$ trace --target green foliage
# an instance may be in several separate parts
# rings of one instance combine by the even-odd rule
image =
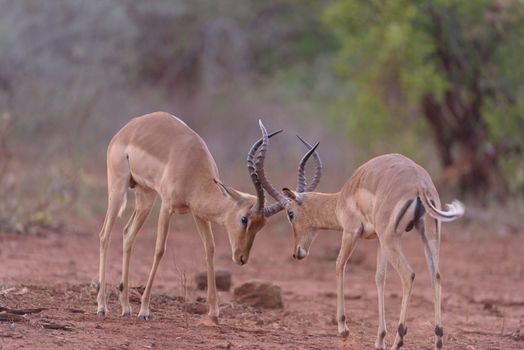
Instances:
[[[336,65],[337,70],[355,87],[355,97],[345,104],[350,133],[358,139],[363,133],[372,137],[385,138],[403,145],[424,120],[423,99],[428,97],[443,109],[442,118],[446,117],[452,139],[460,137],[456,123],[467,122],[478,104],[478,125],[470,125],[473,131],[465,137],[480,136],[485,144],[479,146],[507,149],[512,151],[501,152],[500,161],[511,166],[513,173],[518,174],[516,167],[522,167],[522,162],[509,159],[518,156],[518,149],[524,149],[524,66],[521,62],[524,57],[524,3],[515,1],[408,0],[384,1],[336,0],[324,11],[325,22],[333,29],[340,41],[341,48]],[[446,99],[451,93],[455,105]]]
[[[218,67],[232,65],[226,68],[231,77],[231,71],[247,66],[251,72],[261,76],[271,76],[283,70],[306,64],[312,64],[322,53],[334,51],[337,47],[338,42],[322,21],[320,15],[326,4],[318,1],[290,0],[246,0],[241,2],[233,0],[185,2],[164,0],[159,2],[162,6],[133,7],[132,18],[141,33],[135,43],[138,56],[138,79],[148,78],[157,83],[161,79],[169,85],[175,82],[196,83],[208,69],[209,62],[215,60]]]
[[[286,0],[274,0],[270,1],[253,1],[250,10],[250,24],[248,28],[250,35],[250,44],[253,50],[254,62],[257,70],[267,73],[271,73],[291,68],[297,65],[311,64],[321,55],[327,52],[331,52],[338,48],[338,42],[322,21],[319,15],[325,7],[325,3],[320,1]]]
[[[345,106],[350,114],[349,129],[355,139],[368,145],[375,144],[377,140],[389,139],[398,143],[401,147],[413,143],[413,134],[406,129],[406,125],[399,126],[398,119],[403,120],[411,129],[420,127],[414,117],[420,96],[428,91],[439,97],[448,84],[438,73],[434,62],[427,59],[435,49],[429,33],[420,29],[428,24],[421,15],[421,10],[416,3],[409,1],[373,1],[369,2],[353,1],[336,1],[326,12],[326,22],[332,26],[340,39],[342,48],[336,68],[342,74],[347,76],[351,84],[357,85],[356,97]]]

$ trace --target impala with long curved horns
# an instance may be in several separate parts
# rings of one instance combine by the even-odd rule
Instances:
[[[97,302],[98,306],[97,313],[102,316],[107,313],[105,280],[107,251],[111,232],[115,219],[125,208],[127,187],[135,191],[135,207],[131,217],[124,229],[122,281],[119,287],[122,315],[130,318],[132,310],[129,302],[128,281],[130,255],[137,235],[149,214],[157,194],[161,200],[154,260],[142,299],[138,319],[147,320],[150,313],[150,298],[152,285],[160,261],[165,251],[169,223],[172,213],[184,214],[191,212],[204,245],[206,254],[208,287],[207,296],[210,320],[217,323],[219,314],[214,268],[214,239],[211,228],[211,222],[223,224],[227,230],[232,251],[232,259],[241,265],[247,263],[255,235],[265,224],[266,218],[279,211],[279,207],[266,207],[264,191],[261,182],[263,178],[263,162],[268,145],[268,138],[281,132],[280,130],[257,141],[249,151],[247,159],[248,171],[256,191],[256,196],[240,192],[220,182],[217,166],[202,138],[178,118],[161,111],[132,119],[114,136],[109,145],[107,153],[108,195],[108,208],[100,236],[100,264]],[[263,124],[259,122],[261,128],[265,131]]]
[[[286,208],[289,221],[292,226],[294,238],[294,248],[293,257],[300,260],[307,256],[312,242],[320,229],[328,229],[342,231],[342,242],[336,263],[337,293],[337,317],[339,334],[344,337],[349,335],[345,315],[343,286],[345,266],[359,238],[370,239],[377,238],[378,244],[376,282],[378,292],[379,324],[375,348],[385,350],[386,327],[384,311],[384,292],[386,264],[389,261],[401,278],[403,293],[399,324],[392,349],[399,349],[403,344],[403,339],[407,331],[406,322],[408,305],[415,276],[401,249],[400,238],[404,232],[415,229],[421,237],[424,247],[434,292],[435,320],[435,349],[441,349],[443,330],[441,322],[441,277],[438,265],[441,230],[441,222],[453,221],[463,215],[465,207],[457,200],[447,206],[447,210],[441,210],[439,196],[429,175],[423,168],[404,156],[397,154],[387,154],[372,159],[358,168],[338,193],[320,193],[314,191],[320,179],[322,166],[316,148],[318,144],[313,146],[301,139],[308,149],[307,154],[302,158],[298,170],[298,184],[295,192],[285,187],[282,193],[274,189],[267,180],[262,183],[267,192],[277,199],[277,208]],[[312,154],[316,164],[315,178],[306,189],[305,165]],[[263,130],[263,139],[268,140],[267,131]]]

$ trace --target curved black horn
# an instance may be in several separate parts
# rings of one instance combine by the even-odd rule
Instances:
[[[248,171],[256,191],[257,199],[258,197],[257,204],[255,210],[258,212],[263,212],[265,205],[265,194],[257,172],[255,164],[254,157],[258,149],[263,142],[263,138],[262,138],[255,142],[248,153],[247,158],[247,165]],[[279,130],[267,135],[268,139],[282,132],[284,130]]]
[[[313,146],[303,139],[298,135],[297,136],[299,139],[309,150],[306,154],[302,159],[299,165],[298,170],[298,182],[296,192],[302,192],[306,191],[310,192],[315,190],[320,180],[322,172],[322,163],[319,155],[316,149],[320,143],[318,142]],[[306,163],[312,154],[316,164],[314,178],[310,185],[306,189],[305,167]]]
[[[289,201],[286,197],[273,187],[265,175],[264,167],[265,155],[267,151],[269,137],[266,129],[263,124],[261,120],[259,120],[259,125],[263,135],[262,141],[258,155],[255,162],[257,174],[262,186],[268,193],[272,197],[277,201],[277,203],[268,207],[264,208],[264,216],[270,216],[281,210],[286,207],[289,203]]]

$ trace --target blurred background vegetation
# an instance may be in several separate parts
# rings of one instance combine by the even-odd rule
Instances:
[[[259,134],[255,120],[262,117],[270,129],[283,128],[288,132],[274,141],[267,165],[276,184],[294,186],[296,165],[303,151],[293,134],[321,142],[320,153],[326,166],[319,190],[337,191],[355,168],[374,155],[390,152],[404,153],[428,169],[445,199],[456,196],[469,199],[470,207],[503,203],[512,212],[523,209],[521,203],[524,191],[524,64],[524,3],[519,0],[397,0],[393,1],[325,0],[167,0],[145,1],[117,0],[0,0],[0,230],[25,231],[80,226],[87,222],[101,223],[105,207],[105,150],[112,135],[132,117],[162,109],[181,117],[206,140],[221,170],[222,178],[240,189],[252,192],[244,163],[245,154]]]

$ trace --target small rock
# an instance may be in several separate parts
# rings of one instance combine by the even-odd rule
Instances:
[[[255,280],[251,280],[239,286],[234,289],[234,300],[240,303],[249,305],[258,308],[274,309],[283,307],[282,295],[280,286],[278,286],[270,282]]]
[[[521,332],[521,329],[517,329],[516,331],[512,333],[511,337],[516,341],[524,341],[524,332]]]
[[[55,330],[72,331],[73,329],[74,328],[70,325],[66,324],[62,324],[51,322],[44,322],[46,323],[42,323],[42,327],[46,329]]]
[[[466,350],[475,350],[475,348],[471,345],[467,345],[465,349]]]
[[[230,341],[228,341],[224,344],[219,346],[219,348],[226,349],[230,349],[234,346],[233,345]]]
[[[231,272],[226,269],[216,269],[215,272],[215,276],[216,286],[218,290],[223,291],[228,291],[231,287]],[[196,285],[199,290],[207,290],[207,272],[201,272],[195,276]]]

